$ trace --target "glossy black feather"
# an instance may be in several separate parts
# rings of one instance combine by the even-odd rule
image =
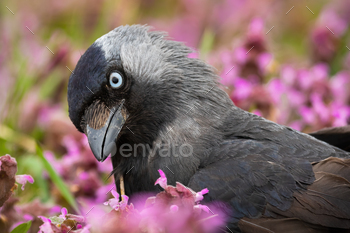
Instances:
[[[323,129],[316,132],[311,133],[310,135],[322,141],[329,143],[329,144],[337,147],[346,151],[350,152],[350,126],[342,126],[344,127],[339,127],[329,128]]]

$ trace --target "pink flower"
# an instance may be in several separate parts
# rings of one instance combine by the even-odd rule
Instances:
[[[127,206],[127,202],[128,204],[129,197],[125,195],[122,195],[122,202],[121,200],[119,208],[122,210],[124,210]]]
[[[38,228],[40,229],[38,233],[54,233],[54,231],[52,229],[51,224],[51,220],[47,218],[42,216],[38,216],[38,218],[39,218],[45,223]]]
[[[350,107],[346,106],[342,106],[338,104],[334,103],[332,103],[332,116],[334,117],[333,126],[342,126],[347,125],[349,120],[350,120]]]
[[[82,223],[86,222],[86,218],[82,216],[78,215],[71,214],[67,214],[66,217],[67,219],[72,220],[73,220],[78,223]]]
[[[62,208],[61,211],[61,215],[59,215],[59,217],[65,220],[66,218],[66,214],[67,216],[68,212],[66,208]]]
[[[232,93],[234,97],[235,97],[240,100],[243,100],[248,98],[252,92],[253,90],[254,85],[249,81],[245,79],[237,77],[234,82],[235,91]]]
[[[286,88],[284,84],[279,79],[275,78],[273,78],[267,85],[266,87],[268,92],[269,92],[270,96],[274,102],[275,103],[277,104],[281,102],[281,97],[285,92]]]
[[[195,199],[195,203],[196,202],[203,200],[203,195],[207,194],[209,191],[206,187],[205,189],[201,190],[201,191],[196,193]]]
[[[122,195],[122,201],[119,201],[119,197],[120,195],[114,190],[111,191],[111,192],[114,197],[114,198],[109,199],[108,201],[103,204],[106,205],[110,205],[113,209],[118,210],[120,209],[123,210],[126,208],[129,198],[128,196],[124,195]]]
[[[247,51],[244,47],[241,47],[237,48],[234,52],[234,57],[235,57],[237,62],[240,64],[244,64],[247,60],[248,56],[247,55]]]
[[[119,194],[114,190],[111,191],[111,192],[114,197],[114,198],[109,199],[107,202],[104,202],[104,205],[109,205],[114,209],[118,208],[119,204]]]
[[[252,20],[249,26],[249,30],[248,34],[251,36],[261,36],[259,35],[263,34],[264,27],[264,23],[262,19],[260,18],[256,18]]]
[[[209,213],[210,210],[208,209],[210,208],[205,205],[197,204],[199,205],[195,205],[194,208],[193,206],[194,210],[206,211],[204,212]]]
[[[25,184],[28,182],[32,184],[33,182],[34,184],[34,180],[32,176],[28,175],[16,175],[16,182],[22,184],[22,185],[21,189],[24,190]]]
[[[164,172],[160,169],[158,171],[161,177],[156,180],[155,185],[158,184],[164,189],[166,188],[167,184],[167,179]]]
[[[281,75],[281,80],[288,86],[290,86],[294,84],[296,80],[297,76],[297,72],[296,71],[293,67],[289,66],[286,66],[282,67],[280,75]]]
[[[314,110],[314,112],[318,115],[322,122],[326,123],[327,122],[328,122],[330,115],[329,109],[324,103],[321,96],[317,93],[313,93],[311,96],[311,100],[312,106]]]
[[[268,53],[263,53],[259,55],[257,59],[257,63],[259,67],[259,69],[263,72],[265,72],[267,67],[269,64],[273,59],[273,58],[272,54]]]
[[[309,108],[305,106],[301,106],[303,107],[300,107],[299,111],[301,115],[303,120],[307,123],[310,124],[314,123],[316,118],[315,114],[312,109]]]

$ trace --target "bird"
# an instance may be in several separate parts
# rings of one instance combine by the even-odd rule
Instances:
[[[204,197],[205,202],[219,201],[228,217],[227,225],[231,232],[350,232],[350,176],[349,129],[328,129],[309,135],[271,121],[236,107],[221,85],[215,69],[200,59],[189,57],[193,50],[181,42],[173,41],[166,33],[156,31],[146,25],[127,25],[118,27],[99,38],[86,50],[79,60],[69,79],[67,96],[69,109],[69,117],[79,132],[86,134],[91,150],[98,161],[103,161],[110,156],[113,164],[113,174],[117,185],[121,176],[124,180],[126,194],[131,195],[135,193],[160,191],[154,184],[158,176],[158,168],[166,172],[169,185],[179,181],[197,192],[207,187],[210,191]]]

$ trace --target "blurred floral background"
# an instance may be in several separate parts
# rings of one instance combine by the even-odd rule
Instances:
[[[96,206],[91,212],[106,213],[111,210],[102,204],[112,196],[108,193],[113,187],[113,178],[107,178],[112,168],[111,162],[97,163],[89,148],[86,137],[78,132],[68,118],[66,92],[69,77],[81,55],[96,39],[119,25],[130,24],[148,24],[155,29],[168,32],[172,39],[183,42],[196,51],[189,56],[202,58],[216,68],[224,89],[237,106],[276,122],[307,133],[327,127],[350,124],[350,2],[346,0],[328,1],[324,0],[286,1],[270,0],[257,1],[251,0],[147,0],[48,1],[38,0],[32,1],[2,0],[0,11],[0,155],[9,154],[17,160],[18,174],[30,174],[36,182],[27,185],[24,190],[17,188],[1,208],[0,217],[0,232],[9,232],[22,222],[33,221],[29,232],[37,232],[44,221],[37,216],[49,217],[61,214],[61,208],[66,207],[68,211],[77,214],[85,213]]]

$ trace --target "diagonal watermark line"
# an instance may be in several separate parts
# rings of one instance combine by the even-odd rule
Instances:
[[[274,26],[265,34],[267,35],[274,27]]]
[[[186,113],[186,114],[191,111],[194,107],[193,105]]]
[[[233,233],[230,229],[226,226],[227,229],[232,233]]]
[[[215,215],[209,207],[207,207],[212,214]]]
[[[74,227],[77,228],[77,224],[76,222]],[[73,229],[73,227],[67,232],[68,233]]]
[[[46,46],[47,49],[53,54],[54,54],[50,49]]]
[[[7,9],[14,15],[14,14],[10,8],[6,6]]]
[[[313,14],[315,13],[313,12],[312,12],[310,8],[307,6],[305,7]]]
[[[174,126],[172,127],[167,131],[166,135],[172,130]]]
[[[95,93],[93,92],[92,91],[92,90],[86,86],[89,91],[93,94]],[[107,108],[108,108],[108,107],[107,106]]]
[[[28,26],[25,27],[34,35],[34,33],[30,30]]]
[[[212,214],[215,215],[209,207],[207,207]],[[228,227],[227,225],[226,228],[232,233],[233,233]]]
[[[73,74],[75,73],[67,67],[69,66],[66,66],[67,69]]]
[[[169,170],[171,169],[167,166],[165,167],[173,174],[175,174],[171,171],[173,170]]]
[[[332,30],[327,27],[329,26],[326,26],[327,29],[334,35],[335,35]]]
[[[134,166],[128,170],[125,174],[125,175],[129,173],[134,167]]]
[[[347,45],[346,47],[350,52],[350,49]]]
[[[225,74],[227,75],[234,67],[234,66]]]
[[[125,127],[131,132],[134,134],[133,131],[131,131],[131,129],[127,126]]]
[[[211,115],[206,111],[203,107],[204,112],[208,115]]]
[[[106,194],[107,195],[110,191],[111,193],[111,190],[115,187],[113,186]]]
[[[254,47],[254,46],[246,53],[247,55]]]
[[[108,108],[113,115],[114,113],[110,108],[106,106],[107,110]],[[89,88],[88,89],[94,94]],[[87,86],[86,85],[86,87],[87,87]]]
[[[213,89],[215,85],[211,87],[205,94],[207,94]],[[254,47],[254,46],[253,45],[253,47]]]
[[[71,229],[66,233],[69,233],[73,228],[72,226]],[[75,226],[76,228],[76,225]]]
[[[285,14],[287,15],[294,7],[294,6]]]
[[[96,206],[94,206],[84,215],[86,215]]]

